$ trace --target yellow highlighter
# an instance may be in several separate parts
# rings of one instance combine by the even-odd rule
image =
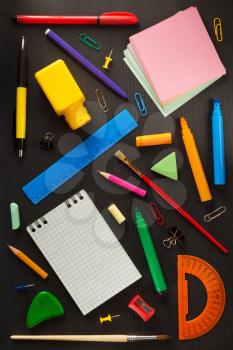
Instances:
[[[19,157],[22,158],[23,156],[24,142],[26,134],[26,116],[27,94],[27,73],[28,57],[26,48],[25,43],[25,39],[23,36],[21,39],[21,47],[19,59],[19,74],[17,87],[16,92],[16,149],[17,147]]]
[[[197,148],[193,135],[189,127],[185,118],[181,116],[180,121],[182,132],[182,136],[184,144],[189,161],[192,171],[196,184],[199,194],[201,201],[203,202],[211,200],[212,198],[205,174],[203,168]]]

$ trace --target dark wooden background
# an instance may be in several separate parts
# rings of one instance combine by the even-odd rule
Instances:
[[[142,1],[110,0],[55,0],[20,0],[8,1],[0,0],[0,7],[0,116],[1,120],[0,133],[0,177],[1,195],[0,206],[1,238],[0,288],[1,292],[0,327],[0,341],[2,349],[22,350],[57,349],[141,349],[143,345],[148,349],[208,349],[212,350],[232,348],[233,308],[232,250],[233,246],[232,212],[233,137],[233,102],[232,93],[233,89],[232,10],[232,1],[201,0],[197,1],[175,0],[146,0]],[[85,317],[81,313],[26,232],[25,226],[50,210],[81,188],[92,194],[98,207],[143,275],[142,279]],[[110,118],[125,107],[129,108],[139,121],[139,128],[121,141],[121,149],[134,159],[139,167],[154,178],[149,169],[154,160],[161,158],[172,149],[176,149],[179,160],[179,184],[159,178],[158,182],[203,224],[203,214],[222,205],[227,206],[227,212],[220,218],[205,226],[224,244],[229,248],[230,253],[227,257],[213,246],[177,214],[162,203],[161,210],[166,219],[166,225],[160,228],[154,223],[147,204],[107,183],[96,175],[96,169],[106,170],[139,183],[131,173],[113,157],[114,147],[64,186],[36,206],[31,204],[21,190],[22,186]],[[166,119],[162,117],[121,59],[122,53],[128,42],[129,36],[166,18],[192,5],[197,6],[226,69],[227,75],[185,105]],[[181,253],[199,256],[214,266],[223,278],[227,297],[225,311],[219,323],[210,333],[196,340],[181,342],[177,340],[177,271],[176,256]],[[136,12],[140,19],[140,25],[133,27],[94,27],[60,26],[52,28],[98,66],[103,63],[105,55],[113,48],[113,64],[108,75],[127,91],[130,97],[129,103],[124,103],[43,36],[47,26],[16,25],[10,20],[13,14],[91,14],[96,15],[106,11],[122,11]],[[86,96],[94,122],[72,134],[62,118],[56,116],[34,78],[34,73],[46,65],[59,58],[64,59]],[[26,334],[143,333],[166,333],[174,335],[176,339],[168,343],[126,344],[93,344],[81,343],[59,344],[10,342],[10,334]],[[18,159],[13,148],[15,94],[19,38],[25,35],[29,48],[29,90],[26,155],[22,161]],[[150,225],[152,234],[168,284],[168,293],[163,297],[156,295],[132,218],[132,211],[135,206],[140,206]],[[196,139],[213,195],[213,201],[205,204],[200,202],[181,139],[178,119],[179,115],[186,115]],[[227,185],[222,189],[213,188],[213,175],[211,137],[211,101],[214,96],[220,98],[225,119],[226,156],[227,168]],[[30,331],[26,329],[25,320],[27,309],[34,295],[40,290],[49,290],[60,299],[65,309],[64,317],[47,322]],[[135,135],[152,132],[163,132],[173,130],[173,146],[135,150]],[[11,243],[29,254],[49,272],[49,280],[44,282],[17,260],[8,250],[6,243]],[[146,324],[127,308],[128,301],[138,292],[156,309],[156,316]],[[205,289],[193,277],[190,281],[190,318],[198,314],[205,303]],[[168,228],[175,225],[184,233],[186,238],[184,245],[167,250],[162,246],[162,240],[167,236]],[[119,228],[107,213],[106,208],[110,202],[116,203],[127,216],[127,226]],[[20,206],[22,225],[18,232],[11,231],[9,202],[17,202]],[[136,91],[142,92],[150,114],[146,119],[138,118],[133,97]],[[102,44],[103,50],[97,53],[79,42],[78,35],[84,32],[92,36]],[[56,145],[52,151],[42,151],[39,147],[39,139],[48,130],[56,135]],[[96,88],[101,88],[109,104],[109,112],[107,116],[99,111],[94,92]],[[223,24],[224,42],[216,43],[213,29],[213,17],[221,17]],[[19,296],[11,287],[17,282],[27,282],[37,284],[34,289]],[[109,313],[122,315],[111,323],[100,324],[98,318]],[[156,199],[150,194],[147,200]]]

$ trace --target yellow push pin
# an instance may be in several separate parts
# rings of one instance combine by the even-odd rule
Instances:
[[[99,320],[100,318],[100,322],[101,324],[108,321],[111,322],[112,322],[112,319],[120,316],[121,315],[117,315],[111,316],[109,313],[108,316],[104,317],[100,317]]]
[[[106,69],[107,71],[109,69],[109,65],[112,60],[111,56],[113,51],[113,48],[110,52],[109,56],[106,56],[105,58],[105,62],[103,66],[102,64],[102,68]]]

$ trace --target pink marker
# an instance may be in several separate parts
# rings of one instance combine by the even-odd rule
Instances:
[[[147,191],[144,190],[122,179],[109,173],[98,171],[101,175],[111,182],[138,195],[138,196],[143,197],[146,195]]]

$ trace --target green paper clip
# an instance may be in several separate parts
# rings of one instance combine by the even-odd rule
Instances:
[[[81,42],[92,48],[97,51],[101,50],[101,45],[92,38],[86,34],[84,33],[83,33],[79,35],[79,38]]]

